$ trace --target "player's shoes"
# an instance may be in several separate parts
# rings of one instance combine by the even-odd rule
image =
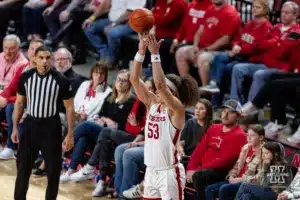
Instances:
[[[77,172],[70,175],[72,176],[70,177],[71,181],[78,182],[84,181],[86,180],[93,179],[95,176],[95,167],[91,166],[88,164],[87,164]]]
[[[135,186],[134,186],[131,188],[123,192],[123,196],[128,199],[137,199],[142,197],[142,192],[140,188],[139,184]]]

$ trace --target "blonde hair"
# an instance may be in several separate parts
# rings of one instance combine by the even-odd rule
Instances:
[[[263,7],[264,13],[265,16],[268,17],[270,12],[270,7],[269,0],[253,0],[253,5],[256,1],[258,3]]]

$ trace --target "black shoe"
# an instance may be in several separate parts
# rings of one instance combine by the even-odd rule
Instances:
[[[38,168],[33,174],[34,177],[41,177],[46,175],[46,171],[47,170]]]

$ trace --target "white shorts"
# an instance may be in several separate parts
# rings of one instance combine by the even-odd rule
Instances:
[[[185,170],[182,164],[177,165],[179,166],[171,167],[171,169],[160,169],[147,167],[144,182],[144,193],[143,198],[147,200],[147,199],[151,199],[151,200],[155,199],[170,200],[182,200],[184,199],[184,195],[183,191],[185,186],[186,177],[185,176]]]

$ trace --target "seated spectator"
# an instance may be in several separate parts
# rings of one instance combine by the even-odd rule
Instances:
[[[262,56],[262,60],[258,60],[251,63],[252,61],[248,63],[243,63],[237,64],[233,67],[231,83],[230,98],[237,100],[245,104],[245,99],[242,95],[244,77],[253,77],[253,80],[248,97],[248,101],[252,101],[255,96],[259,90],[265,83],[265,81],[269,79],[270,75],[276,72],[280,71],[284,71],[288,72],[290,69],[290,63],[289,63],[293,48],[297,45],[297,41],[289,37],[290,32],[299,31],[299,26],[296,21],[298,14],[299,8],[297,4],[293,2],[289,1],[284,3],[281,12],[281,24],[277,24],[273,29],[270,35],[270,38],[262,42],[258,43],[258,48],[265,50],[265,52]],[[264,64],[255,64],[261,62]]]
[[[92,195],[95,196],[104,196],[107,192],[105,184],[106,177],[110,174],[110,162],[113,158],[113,154],[117,146],[126,143],[133,141],[136,136],[141,133],[144,129],[146,118],[146,107],[141,101],[137,99],[128,117],[126,124],[126,132],[124,131],[111,128],[106,128],[102,129],[98,137],[98,140],[93,152],[93,153],[88,162],[83,168],[76,173],[70,175],[70,179],[75,182],[82,181],[92,178],[95,174],[96,165],[100,164],[99,165],[99,173],[100,179]],[[118,197],[119,193],[115,192],[110,195],[114,198]],[[152,82],[148,89],[153,88],[154,84]]]
[[[2,41],[6,34],[7,28],[10,20],[15,20],[13,21],[19,20],[20,15],[18,14],[20,13],[24,3],[23,0],[2,0],[0,6],[1,19],[0,20],[0,41]],[[2,46],[0,46],[0,50],[2,50]]]
[[[75,96],[74,101],[74,108],[76,113],[76,117],[79,122],[88,120],[93,119],[93,117],[99,113],[106,98],[112,91],[110,87],[107,82],[108,70],[106,65],[99,63],[97,63],[92,67],[90,76],[91,80],[86,81],[81,84]]]
[[[182,156],[188,156],[192,155],[193,152],[196,147],[201,140],[204,135],[209,127],[210,127],[213,119],[213,110],[212,105],[209,100],[204,99],[200,99],[198,103],[196,105],[194,114],[195,118],[190,119],[186,121],[184,128],[181,133],[180,145],[179,145],[178,149],[178,153]]]
[[[187,5],[184,0],[157,0],[154,5],[152,9],[153,14],[155,19],[155,36],[158,40],[165,39],[160,48],[160,52],[162,64],[165,74],[172,73],[172,69],[170,69],[172,58],[170,54],[170,48],[172,44],[175,35],[179,29],[183,20],[186,11]]]
[[[6,147],[0,152],[0,159],[7,160],[14,159],[14,150],[17,150],[17,146],[11,141],[11,137],[13,125],[12,116],[14,108],[14,103],[16,99],[16,95],[18,86],[18,82],[20,77],[23,72],[36,66],[35,65],[33,60],[34,60],[35,51],[38,47],[43,45],[43,41],[39,40],[32,40],[30,43],[27,53],[30,62],[29,65],[25,65],[20,67],[17,71],[9,85],[0,93],[0,108],[4,110],[5,110],[6,118],[8,127],[7,132],[8,134]]]
[[[194,151],[187,167],[187,182],[193,184],[197,192],[197,199],[205,199],[205,188],[210,185],[224,180],[227,173],[231,169],[239,155],[241,149],[246,143],[246,134],[237,124],[241,111],[241,107],[239,103],[233,100],[229,100],[224,103],[221,115],[222,124],[215,124],[210,127]]]
[[[193,0],[192,2],[188,4],[185,14],[180,27],[176,33],[172,42],[171,48],[170,49],[170,53],[174,53],[175,49],[182,45],[190,45],[192,44],[194,39],[194,35],[202,22],[203,19],[206,11],[208,9],[212,6],[212,4],[211,0]]]
[[[278,195],[277,200],[295,200],[300,198],[300,190],[299,186],[300,180],[300,168],[298,168],[297,174],[295,176],[293,180],[287,189],[282,192]]]
[[[249,126],[248,133],[248,142],[241,150],[239,157],[234,166],[230,171],[226,177],[226,181],[221,182],[208,186],[205,190],[205,194],[206,200],[214,200],[216,196],[220,200],[224,200],[234,198],[242,182],[258,183],[257,171],[259,166],[261,162],[261,150],[264,143],[264,136],[265,134],[264,127],[259,124]]]
[[[210,78],[210,84],[200,88],[202,91],[213,92],[211,93],[219,92],[218,86],[222,80],[224,73],[228,71],[231,73],[232,69],[234,65],[240,62],[245,62],[249,59],[250,60],[260,60],[262,49],[257,48],[257,44],[267,39],[272,28],[272,24],[269,20],[269,11],[268,0],[254,0],[252,8],[253,20],[249,21],[242,29],[240,33],[234,39],[232,43],[233,47],[230,51],[216,53],[212,62],[210,70],[207,70],[207,74],[203,73],[203,76],[207,76],[206,80]]]
[[[84,22],[83,26],[86,35],[91,44],[95,47],[99,56],[102,60],[106,60],[112,65],[116,64],[118,51],[120,47],[120,38],[133,33],[133,31],[127,22],[130,12],[138,8],[143,8],[146,4],[146,0],[102,0],[96,11]],[[108,11],[108,18],[100,19],[96,19],[107,13]]]
[[[93,121],[88,121],[80,123],[74,130],[74,135],[75,145],[74,145],[70,167],[67,172],[61,175],[60,180],[62,182],[71,181],[71,175],[76,172],[78,166],[83,160],[85,152],[87,148],[93,149],[97,143],[98,136],[103,128],[103,127],[116,128],[121,131],[126,131],[126,122],[135,101],[135,97],[130,92],[131,85],[129,81],[129,72],[126,70],[122,70],[118,72],[112,91],[113,89],[112,94],[107,97],[102,107],[98,117],[96,116]]]
[[[42,32],[43,18],[42,14],[44,10],[45,9],[54,2],[52,1],[54,0],[28,0],[25,4],[22,9],[22,18],[24,33],[28,41],[30,41],[33,39],[42,39]]]
[[[276,200],[279,193],[285,190],[290,183],[293,177],[291,170],[287,166],[283,153],[284,149],[281,149],[280,143],[274,142],[269,142],[263,145],[262,152],[262,164],[259,170],[259,184],[246,183],[242,183],[237,193],[235,198],[236,200],[253,199]],[[282,174],[284,174],[284,182],[278,181],[274,181],[274,179],[277,180],[276,175],[273,174],[276,167],[280,167]]]
[[[203,24],[200,25],[194,37],[194,42],[193,46],[186,46],[179,49],[176,54],[176,61],[178,69],[180,76],[184,76],[185,74],[189,73],[189,65],[192,64],[197,65],[199,74],[203,86],[207,85],[209,81],[208,77],[204,76],[214,56],[214,52],[223,50],[227,48],[231,41],[239,31],[240,27],[240,20],[239,15],[236,9],[223,0],[214,0],[213,3],[214,5],[209,9],[206,12],[203,20]]]

